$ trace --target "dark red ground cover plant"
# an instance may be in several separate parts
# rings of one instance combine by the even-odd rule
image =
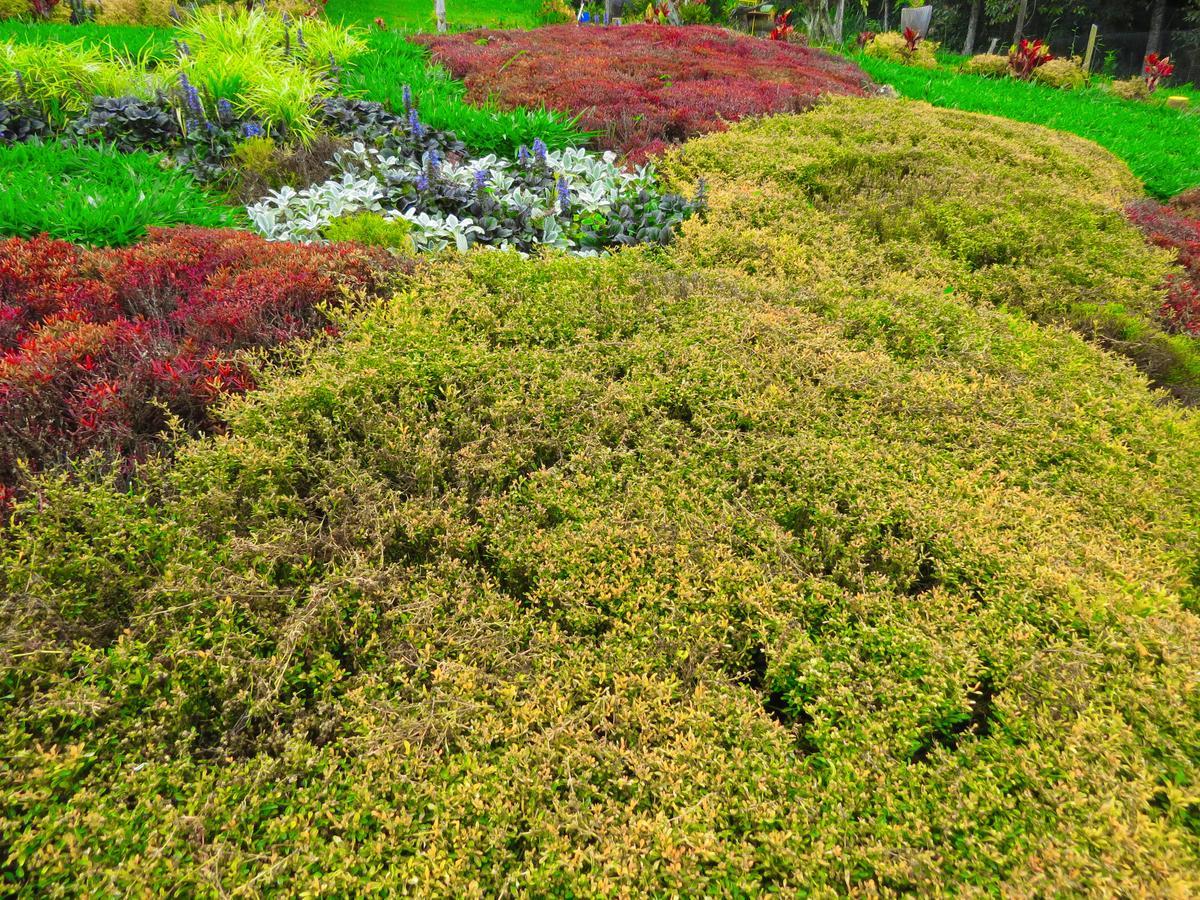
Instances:
[[[1142,200],[1129,205],[1126,211],[1130,220],[1141,229],[1151,243],[1161,247],[1177,250],[1181,272],[1167,278],[1168,296],[1160,311],[1160,315],[1172,330],[1200,335],[1200,219],[1190,217],[1184,210],[1191,208],[1181,203],[1182,209],[1162,205],[1150,200]]]
[[[725,129],[727,123],[749,116],[801,111],[813,105],[822,94],[863,95],[871,82],[856,65],[818,50],[782,41],[770,41],[711,27],[636,25],[609,28],[566,25],[527,31],[478,31],[449,35],[423,35],[415,39],[431,47],[435,59],[466,83],[469,97],[477,103],[493,97],[504,106],[542,106],[580,116],[581,127],[597,133],[596,144],[603,149],[618,150],[637,162],[671,144],[705,132]]]
[[[387,253],[345,244],[321,247],[274,243],[244,232],[196,228],[154,229],[143,243],[124,249],[90,250],[43,236],[29,240],[13,238],[0,242],[0,504],[14,487],[21,459],[35,470],[59,464],[95,448],[127,462],[145,455],[174,417],[194,434],[217,428],[212,406],[220,397],[254,388],[249,367],[238,358],[241,351],[270,348],[330,328],[325,310],[352,292],[373,293],[382,287],[384,273],[397,265]]]

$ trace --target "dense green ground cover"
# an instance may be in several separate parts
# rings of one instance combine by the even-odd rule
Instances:
[[[924,70],[859,54],[853,57],[876,82],[891,84],[905,97],[925,100],[935,105],[991,114],[1071,132],[1094,141],[1123,159],[1145,184],[1148,192],[1161,199],[1200,184],[1200,109],[1177,111],[1155,104],[1120,100],[1098,88],[1070,92],[1010,78],[991,79],[946,69]]]
[[[176,465],[151,465],[130,491],[53,477],[39,482],[1,539],[0,828],[8,837],[3,879],[32,893],[265,892],[587,895],[1010,890],[1044,895],[1178,893],[1200,890],[1199,590],[1200,422],[1149,385],[1133,366],[1058,325],[1098,298],[1149,311],[1169,261],[1123,222],[1119,205],[1136,183],[1119,161],[1071,135],[914,104],[844,99],[805,115],[743,125],[687,144],[666,166],[680,184],[707,177],[713,209],[668,251],[632,250],[599,261],[486,253],[429,262],[399,282],[393,299],[344,324],[343,342],[306,351],[299,374],[266,373],[263,390],[228,409],[229,435],[183,447]]]
[[[376,18],[382,18],[389,28],[410,31],[433,31],[436,25],[432,0],[330,0],[325,10],[331,18],[367,25],[372,24]],[[539,0],[447,0],[446,6],[447,24],[453,29],[481,27],[534,27],[541,24]]]
[[[185,172],[165,167],[159,157],[143,153],[119,153],[108,148],[85,146],[65,147],[55,143],[44,145],[22,144],[0,147],[0,235],[30,237],[44,232],[54,237],[92,246],[122,246],[144,237],[147,227],[189,224],[217,227],[235,224],[240,217],[216,196],[205,191]]]
[[[145,26],[101,25],[75,25],[51,23],[31,23],[8,20],[0,22],[0,42],[29,43],[42,43],[52,41],[67,43],[82,41],[87,45],[137,58],[163,59],[173,53],[170,30]]]

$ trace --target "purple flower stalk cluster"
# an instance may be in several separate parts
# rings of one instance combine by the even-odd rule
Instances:
[[[561,212],[566,212],[570,210],[571,204],[571,195],[568,183],[564,175],[557,178],[556,187],[560,209]]]
[[[424,128],[419,119],[416,108],[410,108],[408,116],[409,124],[409,128],[414,138],[420,140],[424,135]]]
[[[264,134],[264,130],[258,123],[251,121],[246,121],[242,127],[242,133],[244,138],[262,137]]]
[[[199,129],[208,124],[198,90],[190,82],[185,73],[180,73],[179,80],[187,121],[189,128]]]
[[[521,166],[524,167],[528,166],[530,161],[530,155],[528,149],[522,144],[518,150],[518,161]]]
[[[545,166],[547,162],[547,145],[539,138],[535,138],[533,145],[533,153],[536,161],[540,166]]]
[[[490,173],[485,170],[481,169],[474,172],[474,186],[477,194],[482,194],[486,188],[488,182],[490,178]]]

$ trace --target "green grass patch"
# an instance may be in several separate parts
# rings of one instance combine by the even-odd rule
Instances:
[[[376,18],[382,18],[390,29],[432,31],[436,28],[433,0],[330,0],[325,13],[332,19],[370,26]],[[446,13],[448,26],[454,30],[482,27],[511,28],[530,28],[541,24],[540,0],[447,0]]]
[[[174,56],[171,30],[144,26],[111,25],[107,26],[89,24],[76,26],[56,23],[25,23],[14,21],[2,21],[0,25],[0,42],[8,41],[20,44],[39,44],[47,42],[71,43],[78,41],[109,55],[119,54],[132,59],[165,60]]]
[[[90,246],[120,246],[139,240],[150,226],[189,224],[218,227],[235,223],[235,213],[223,207],[220,199],[203,191],[186,172],[164,167],[162,158],[142,153],[122,154],[103,147],[22,144],[0,148],[0,235],[29,237],[40,233]]]
[[[924,100],[938,106],[992,114],[1073,133],[1100,144],[1125,161],[1154,197],[1167,198],[1200,183],[1200,110],[1176,111],[1156,104],[1120,100],[1098,87],[1076,91],[1067,91],[1010,78],[991,79],[945,69],[923,70],[859,54],[852,57],[877,82],[891,84],[904,96]],[[1164,97],[1172,92],[1171,87],[1163,88]]]
[[[443,68],[430,62],[428,49],[409,42],[404,35],[396,32],[374,32],[368,37],[369,51],[356,59],[343,75],[343,84],[346,90],[403,111],[403,86],[409,85],[417,102],[422,121],[438,129],[452,130],[475,153],[515,156],[519,145],[530,146],[535,138],[540,138],[552,149],[583,144],[587,136],[577,128],[569,117],[553,111],[521,108],[505,110],[490,102],[480,107],[467,102],[465,87]]]

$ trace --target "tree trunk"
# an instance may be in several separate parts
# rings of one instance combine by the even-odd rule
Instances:
[[[1165,24],[1167,8],[1167,0],[1156,0],[1152,9],[1146,53],[1147,57],[1152,53],[1160,54],[1164,48]]]
[[[447,31],[446,19],[445,0],[435,0],[434,6],[438,32],[443,33]]]
[[[889,26],[890,0],[883,0],[882,27],[885,32],[889,30]]]
[[[1018,45],[1023,37],[1027,16],[1029,0],[1020,0],[1013,41],[1014,45]]]
[[[833,27],[833,36],[835,44],[841,44],[843,40],[844,18],[846,0],[838,0],[836,12]]]
[[[963,55],[969,56],[973,55],[975,46],[980,18],[983,11],[984,0],[972,0],[970,16],[968,27],[963,49]]]

